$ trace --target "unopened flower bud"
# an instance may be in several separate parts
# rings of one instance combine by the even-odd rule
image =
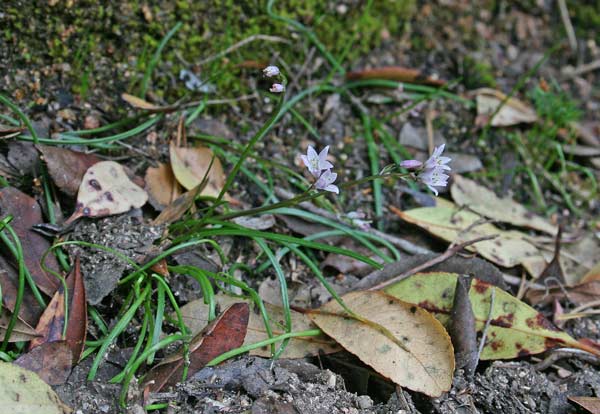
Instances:
[[[421,161],[416,160],[412,159],[414,160],[406,160],[401,162],[400,165],[402,167],[410,170],[419,168],[423,165]]]
[[[273,93],[281,93],[285,91],[285,87],[281,84],[277,83],[274,83],[269,90]]]
[[[276,66],[270,65],[272,66],[268,66],[264,69],[263,70],[263,74],[267,77],[271,77],[278,76],[280,73],[280,71],[278,67]]]

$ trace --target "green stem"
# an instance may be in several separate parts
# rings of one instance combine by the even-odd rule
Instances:
[[[321,335],[322,331],[319,329],[312,329],[303,331],[287,333],[252,344],[249,344],[233,350],[224,353],[207,363],[206,366],[214,366],[228,359],[255,349],[270,345],[280,341],[286,340],[297,337],[316,336]]]

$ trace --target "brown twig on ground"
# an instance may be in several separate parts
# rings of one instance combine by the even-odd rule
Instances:
[[[487,235],[456,244],[451,244],[444,253],[432,259],[394,277],[388,280],[368,289],[369,290],[379,290],[404,279],[411,275],[444,261],[456,254],[466,247],[481,241],[494,239],[498,235]]]
[[[565,0],[558,0],[558,4],[562,21],[565,28],[570,48],[574,54],[577,50],[577,41],[575,33],[570,19],[569,14]]]
[[[410,241],[393,236],[375,229],[370,228],[365,231],[387,241],[408,253],[413,254],[422,254],[433,253],[427,249],[412,243]],[[303,202],[298,205],[304,209],[325,218],[333,220],[340,223],[347,224],[341,220],[338,216],[325,210],[320,208],[309,202]],[[275,190],[276,195],[284,199],[290,199],[295,196],[292,192],[277,187]]]
[[[534,370],[541,371],[547,369],[560,359],[567,358],[575,358],[579,359],[596,366],[600,366],[600,358],[588,352],[582,350],[571,348],[558,348],[550,351],[550,355],[540,362],[534,365]]]
[[[580,65],[573,69],[569,68],[566,68],[563,70],[564,80],[579,76],[586,73],[600,68],[600,59],[588,63]]]

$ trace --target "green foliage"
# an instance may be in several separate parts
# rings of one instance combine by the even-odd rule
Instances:
[[[573,20],[573,24],[578,35],[585,39],[594,39],[598,42],[600,42],[600,0],[588,0],[584,1],[574,2],[568,6]]]
[[[168,72],[176,77],[180,69],[187,67],[184,60],[192,64],[222,51],[236,43],[253,35],[264,34],[281,37],[295,43],[304,41],[293,36],[288,26],[269,17],[266,12],[266,0],[251,2],[222,0],[162,2],[157,0],[114,2],[99,6],[93,0],[82,0],[71,4],[34,8],[25,13],[16,8],[8,8],[5,15],[6,26],[2,32],[15,63],[43,65],[64,62],[69,63],[74,69],[70,75],[77,77],[86,76],[84,68],[92,68],[86,79],[77,79],[71,83],[78,86],[76,92],[115,83],[114,73],[110,72],[111,79],[101,79],[108,73],[97,73],[94,63],[105,57],[116,63],[127,64],[118,69],[117,80],[119,84],[126,80],[124,70],[138,69],[134,76],[140,81],[148,62],[144,52],[155,50],[162,38],[178,21],[184,24],[166,47],[156,72]],[[403,23],[411,17],[415,10],[415,0],[394,0],[369,2],[340,11],[334,3],[311,0],[283,0],[275,3],[274,9],[284,16],[295,19],[314,30],[317,36],[335,57],[347,53],[346,59],[357,58],[380,44],[382,30],[387,30],[393,35],[403,30]],[[220,95],[234,96],[246,92],[238,65],[245,61],[269,62],[276,52],[288,63],[303,63],[304,57],[298,53],[298,45],[255,41],[201,68],[204,80],[218,74],[214,81]],[[172,91],[169,76],[155,76],[151,87],[154,92],[169,98],[179,98],[185,91]]]
[[[581,214],[581,206],[597,196],[597,182],[592,173],[586,168],[573,161],[572,157],[564,154],[563,145],[570,145],[574,142],[569,124],[580,119],[581,113],[576,104],[555,82],[548,88],[534,87],[528,94],[534,104],[540,120],[523,134],[518,132],[511,133],[508,138],[519,155],[522,163],[519,171],[523,176],[523,182],[529,182],[531,186],[530,190],[539,208],[550,212],[550,207],[546,202],[542,183],[559,194],[566,206],[574,213]],[[559,132],[567,130],[567,142],[565,142],[565,134]]]
[[[546,91],[537,85],[529,94],[535,106],[537,113],[544,121],[553,123],[560,128],[566,127],[570,122],[577,121],[581,116],[581,112],[577,107],[577,103],[570,98],[556,83],[552,83],[551,87]]]
[[[463,79],[465,86],[469,89],[473,89],[481,87],[496,87],[496,82],[493,69],[488,62],[476,60],[469,56],[466,56],[463,61],[463,68],[462,68],[464,79]]]

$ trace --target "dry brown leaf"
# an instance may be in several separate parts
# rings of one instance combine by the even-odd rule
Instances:
[[[568,399],[587,411],[591,414],[600,414],[600,398],[595,397],[575,396],[569,396]]]
[[[72,196],[76,195],[80,186],[82,178],[87,170],[95,164],[102,160],[94,154],[88,154],[54,146],[40,145],[36,145],[48,167],[48,171],[54,182],[65,194]]]
[[[450,389],[454,370],[454,350],[449,336],[441,324],[428,312],[416,306],[399,300],[382,292],[370,291],[351,292],[342,298],[347,307],[359,316],[361,320],[349,316],[336,301],[332,301],[313,313],[309,314],[310,318],[326,333],[376,371],[401,386],[435,397]]]
[[[8,342],[14,342],[29,341],[37,337],[38,334],[34,328],[29,325],[20,318],[17,318],[17,322],[13,328],[11,335]],[[5,339],[6,329],[8,326],[10,319],[12,315],[12,312],[5,308],[1,308],[0,321],[0,341],[3,341]]]
[[[73,364],[72,362],[74,358],[67,341],[55,341],[45,343],[20,356],[14,363],[39,375],[42,380],[51,385],[57,385],[64,384],[71,372]]]
[[[146,203],[148,196],[144,190],[130,180],[122,166],[114,161],[103,161],[95,164],[86,171],[79,189],[75,211],[64,224],[68,224],[81,217],[102,217],[126,212],[134,208],[139,208]]]
[[[170,154],[171,166],[177,181],[189,191],[200,184],[207,174],[208,180],[207,184],[200,194],[206,196],[217,197],[222,189],[225,182],[225,178],[221,162],[215,157],[209,172],[208,169],[213,158],[213,153],[208,147],[193,147],[189,148],[183,147],[178,147],[175,142],[171,142],[170,147]]]
[[[454,175],[453,184],[451,188],[451,193],[454,200],[458,205],[466,207],[485,217],[523,227],[532,228],[553,235],[557,234],[558,228],[543,217],[533,214],[520,204],[509,198],[500,198],[492,191],[480,185],[474,181],[458,175]]]
[[[286,358],[303,358],[309,355],[314,356],[320,353],[332,353],[340,350],[336,343],[323,335],[319,336],[292,338],[281,357]],[[208,323],[208,305],[204,304],[202,298],[184,305],[181,310],[185,324],[191,329],[192,334],[195,334],[203,329]],[[268,335],[261,315],[252,311],[249,319],[244,346],[268,339]],[[284,334],[284,330],[278,325],[278,321],[285,320],[283,308],[265,302],[265,307],[270,318],[274,335]],[[315,326],[306,315],[291,309],[293,331],[315,329]],[[223,295],[216,295],[215,300],[220,308],[224,309],[233,304],[243,302],[253,306],[252,301]],[[270,348],[266,347],[250,351],[251,355],[271,357]]]
[[[424,84],[436,86],[443,86],[447,83],[443,80],[434,78],[425,74],[418,70],[396,66],[386,66],[388,67],[383,67],[352,72],[347,73],[346,78],[350,80],[377,79],[384,79],[393,80],[401,82]]]
[[[43,222],[42,210],[35,199],[13,187],[0,188],[0,217],[13,215],[12,225],[22,245],[23,254],[26,266],[39,289],[46,294],[50,296],[55,292],[60,282],[55,276],[43,269],[40,262],[42,257],[52,244],[44,237],[32,230],[33,226]],[[13,308],[16,298],[17,286],[16,279],[12,279],[12,286],[2,283],[4,302],[9,308]],[[45,265],[56,273],[60,270],[56,257],[52,254],[46,256]],[[9,261],[14,261],[14,257],[3,247],[0,251]],[[31,295],[27,292],[25,304],[33,303],[29,300]],[[29,322],[32,322],[20,311],[19,315]],[[4,277],[0,277],[0,281],[7,282]]]
[[[535,110],[528,105],[515,98],[509,98],[494,117],[491,123],[492,126],[510,126],[525,123],[531,123],[536,122],[538,118]],[[474,91],[476,97],[477,111],[477,115],[476,125],[485,125],[501,103],[506,99],[506,95],[499,91],[488,88],[482,88]]]
[[[201,190],[201,186],[199,185],[193,189],[182,194],[171,203],[165,207],[163,211],[152,221],[152,225],[158,226],[164,224],[169,224],[180,219],[186,212],[194,206],[194,202]]]
[[[241,346],[246,330],[249,314],[249,306],[245,303],[237,303],[229,307],[217,318],[208,325],[199,333],[192,338],[189,344],[189,355],[183,346],[180,350],[168,356],[151,370],[144,378],[143,388],[147,388],[151,392],[158,392],[164,387],[172,386],[182,381],[182,375],[184,381],[203,367],[210,361],[223,353]]]
[[[181,191],[178,183],[169,164],[158,163],[158,167],[150,167],[146,170],[145,179],[146,184],[145,188],[148,193],[150,204],[156,209],[161,211],[167,206],[172,203],[175,199],[181,195]]]

